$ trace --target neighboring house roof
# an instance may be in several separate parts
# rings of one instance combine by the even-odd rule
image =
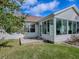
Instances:
[[[26,16],[26,17],[25,21],[32,22],[38,22],[40,20],[42,20],[40,19],[44,17],[32,16]]]
[[[25,15],[15,10],[14,12],[14,16],[18,16],[16,17],[20,16],[18,17],[23,16],[27,18],[23,19],[28,22],[37,22],[42,18],[44,17],[33,16],[27,15]]]

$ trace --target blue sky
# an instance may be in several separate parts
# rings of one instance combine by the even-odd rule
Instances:
[[[25,1],[21,4],[20,11],[22,13],[27,14],[28,12],[29,15],[38,16],[46,16],[50,14],[65,8],[74,4],[78,7],[79,7],[79,1],[77,0],[23,0]]]

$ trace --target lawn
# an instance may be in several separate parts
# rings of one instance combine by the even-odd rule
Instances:
[[[0,48],[0,59],[79,59],[79,48],[70,47],[62,44],[57,44],[43,43],[39,44],[41,43],[36,44],[38,43],[35,44],[35,43],[21,45],[21,47],[18,43],[18,40],[9,40],[7,44],[5,45],[7,46],[1,47]]]

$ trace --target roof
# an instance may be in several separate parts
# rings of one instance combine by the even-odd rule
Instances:
[[[42,20],[40,19],[44,17],[32,16],[26,16],[26,17],[25,21],[32,22],[38,22],[40,20]]]

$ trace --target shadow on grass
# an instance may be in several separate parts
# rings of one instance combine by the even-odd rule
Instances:
[[[6,45],[11,41],[6,41],[0,44],[0,48],[3,47],[14,47],[11,45]]]

